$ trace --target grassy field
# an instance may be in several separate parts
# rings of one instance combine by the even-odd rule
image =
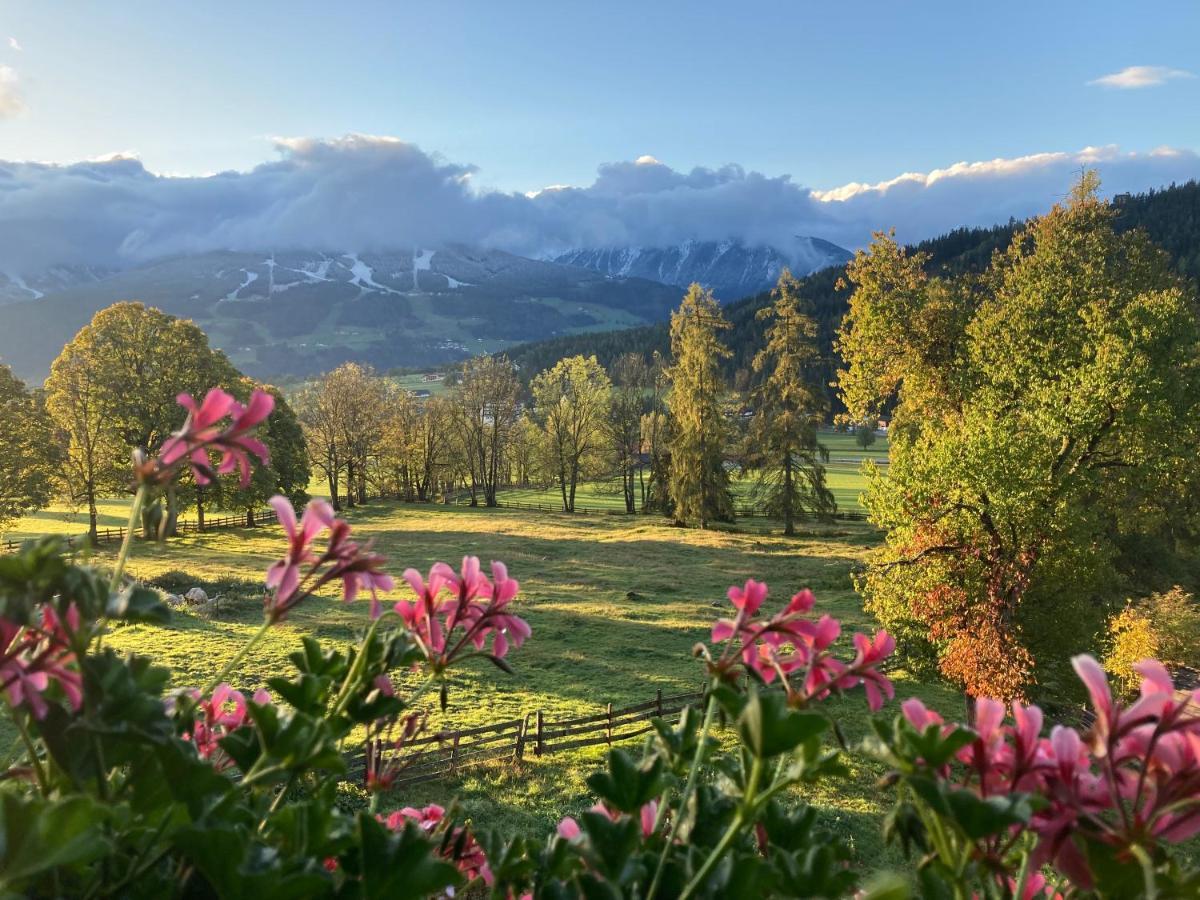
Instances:
[[[887,438],[881,434],[871,447],[865,450],[857,445],[852,434],[823,430],[819,439],[829,451],[829,460],[826,467],[827,484],[833,493],[840,511],[860,512],[864,509],[860,497],[867,486],[861,470],[863,462],[868,460],[886,467],[888,456]],[[584,509],[621,511],[625,508],[620,481],[616,479],[583,483],[576,488],[576,509]],[[525,488],[503,490],[501,500],[506,502],[561,508],[561,494],[556,485],[546,488]],[[733,485],[735,504],[738,509],[758,507],[762,504],[755,497],[756,483],[753,478],[734,478]]]
[[[754,527],[704,532],[670,528],[658,519],[631,519],[378,503],[352,514],[357,531],[375,537],[397,572],[409,564],[425,570],[434,560],[456,561],[464,552],[504,560],[522,584],[520,611],[534,628],[531,640],[509,657],[517,672],[509,677],[481,664],[455,677],[446,714],[430,710],[434,726],[464,727],[511,718],[542,708],[549,718],[595,713],[608,701],[620,706],[653,698],[656,688],[672,694],[697,688],[703,675],[689,653],[725,608],[724,589],[753,575],[772,584],[776,603],[803,585],[817,591],[821,610],[842,617],[847,631],[873,628],[852,588],[850,574],[878,536],[865,525],[820,528],[790,540]],[[178,613],[170,627],[128,626],[112,633],[111,646],[148,653],[172,669],[177,685],[199,685],[233,654],[258,623],[261,573],[283,547],[277,527],[181,538],[160,546],[136,546],[130,571],[150,583],[176,571],[175,580],[233,594],[233,610],[215,621]],[[519,771],[501,765],[467,772],[456,782],[421,785],[396,802],[446,801],[457,792],[475,822],[513,832],[545,832],[561,815],[577,813],[592,803],[583,779],[602,761],[601,747],[527,761]],[[254,688],[285,668],[300,635],[311,634],[331,643],[347,642],[366,622],[366,604],[347,607],[330,597],[312,602],[271,633],[234,679],[237,687]],[[830,827],[849,835],[867,866],[900,862],[881,847],[878,822],[886,800],[874,787],[881,768],[856,758],[853,781],[815,796]],[[900,696],[918,694],[935,707],[955,711],[961,701],[941,685],[920,683],[900,671],[896,687]],[[834,702],[830,708],[853,743],[867,731],[865,701],[858,695]]]

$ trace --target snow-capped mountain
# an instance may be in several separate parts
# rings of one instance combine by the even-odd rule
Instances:
[[[680,298],[677,288],[631,276],[608,277],[592,270],[475,247],[452,245],[439,247],[409,247],[386,251],[278,251],[270,253],[214,252],[158,260],[114,273],[62,267],[42,272],[0,276],[0,359],[24,377],[40,379],[64,344],[99,310],[119,301],[136,300],[197,322],[243,371],[264,378],[317,373],[352,359],[380,368],[434,366],[519,343],[587,330],[618,328],[662,321]]]
[[[97,281],[112,274],[112,270],[86,265],[59,265],[26,277],[13,273],[0,272],[0,304],[14,303],[23,301],[40,299],[50,293],[80,284]]]
[[[798,276],[848,261],[852,255],[843,248],[819,238],[797,236],[791,246],[782,250],[766,245],[748,245],[735,241],[688,241],[669,247],[630,247],[577,249],[554,257],[556,262],[583,267],[614,277],[640,277],[680,287],[696,282],[711,289],[721,301],[730,301],[761,292],[774,284],[784,267],[789,267]]]

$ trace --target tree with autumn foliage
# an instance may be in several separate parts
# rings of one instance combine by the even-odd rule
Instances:
[[[1139,232],[1117,233],[1094,174],[1085,174],[1065,202],[1027,225],[979,278],[929,274],[923,255],[907,253],[883,233],[848,266],[854,293],[837,344],[845,365],[838,382],[851,418],[870,421],[891,407],[890,466],[886,476],[871,466],[867,504],[871,518],[888,536],[859,583],[869,607],[895,635],[911,659],[928,662],[971,695],[1015,698],[1064,682],[1069,654],[1089,649],[1108,606],[1150,561],[1128,551],[1134,543],[1171,532],[1159,545],[1190,553],[1188,530],[1175,516],[1196,489],[1195,435],[1200,399],[1196,297],[1169,271],[1167,259]]]

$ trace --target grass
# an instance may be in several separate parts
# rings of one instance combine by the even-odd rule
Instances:
[[[725,588],[752,576],[772,583],[776,603],[803,585],[817,591],[821,610],[843,618],[846,643],[852,630],[874,627],[853,590],[850,575],[878,537],[868,526],[822,527],[790,540],[761,527],[706,532],[671,528],[657,518],[584,517],[518,511],[406,506],[378,503],[351,514],[357,531],[375,538],[397,572],[408,564],[424,570],[436,559],[455,560],[466,552],[504,560],[522,584],[520,611],[533,627],[533,639],[509,657],[517,672],[509,677],[481,663],[455,675],[446,714],[430,709],[433,727],[465,727],[517,717],[541,707],[549,719],[594,713],[610,702],[617,706],[698,688],[703,674],[689,652],[723,610]],[[259,625],[257,583],[283,544],[277,527],[187,536],[162,545],[137,545],[130,571],[148,582],[170,575],[176,588],[181,577],[235,596],[231,613],[213,621],[179,613],[169,627],[127,626],[114,631],[108,642],[116,648],[147,653],[171,668],[176,685],[202,685]],[[467,772],[456,782],[423,785],[404,793],[403,803],[446,802],[456,794],[475,823],[513,833],[545,833],[562,815],[578,813],[593,802],[584,780],[603,760],[603,747],[528,760],[518,771],[502,765]],[[366,604],[347,607],[331,597],[314,599],[269,635],[231,681],[250,690],[288,667],[287,656],[305,633],[334,644],[349,642],[366,623]],[[808,796],[823,807],[826,824],[850,837],[865,865],[900,864],[882,845],[878,826],[886,801],[874,787],[882,768],[855,757],[850,782],[832,784]],[[858,695],[833,702],[829,708],[853,745],[868,731],[865,703]],[[962,701],[941,685],[918,682],[900,671],[897,686],[900,696],[917,694],[933,707],[955,712]]]

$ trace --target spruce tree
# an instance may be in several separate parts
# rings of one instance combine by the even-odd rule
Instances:
[[[720,361],[731,354],[717,335],[729,326],[711,292],[694,283],[690,287],[679,309],[672,314],[670,328],[672,359],[669,375],[671,385],[667,400],[671,423],[669,485],[676,520],[682,524],[697,523],[704,529],[710,521],[732,521],[734,514],[728,474],[723,466],[727,427],[721,406],[723,388]]]
[[[817,439],[817,429],[828,410],[828,401],[811,376],[822,359],[817,345],[818,325],[801,299],[799,281],[785,268],[773,293],[773,303],[757,312],[757,318],[765,322],[765,344],[753,358],[753,370],[761,379],[751,394],[755,408],[748,432],[746,462],[759,473],[759,490],[769,512],[783,519],[785,535],[795,534],[795,521],[808,512],[827,517],[837,508],[833,496],[826,485],[824,463],[829,455]]]

